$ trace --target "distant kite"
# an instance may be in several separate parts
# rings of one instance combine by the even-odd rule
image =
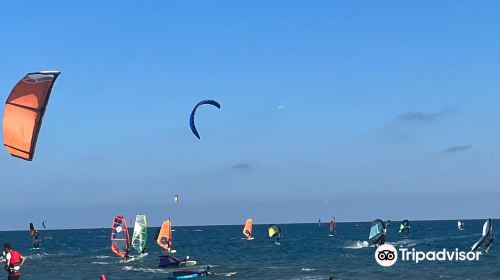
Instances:
[[[194,121],[195,113],[199,106],[207,104],[217,107],[219,110],[221,106],[217,101],[213,100],[204,100],[200,102],[193,108],[193,109],[190,116],[190,122],[189,120],[190,126],[190,127],[194,135],[199,139],[200,139],[200,137],[195,125]]]
[[[29,73],[16,84],[7,99],[4,112],[3,121],[3,138],[4,144],[8,152],[13,156],[26,160],[31,161],[34,155],[36,144],[46,107],[55,81],[61,72],[56,71],[43,71],[39,72]]]

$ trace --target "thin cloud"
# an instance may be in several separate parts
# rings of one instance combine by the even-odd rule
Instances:
[[[237,169],[248,169],[252,166],[250,164],[246,163],[239,163],[234,165],[230,168]]]
[[[416,122],[429,122],[433,121],[437,118],[438,114],[434,113],[413,112],[412,112],[404,112],[396,117],[396,119],[405,121]]]
[[[452,153],[464,151],[472,148],[472,145],[462,145],[460,146],[451,146],[444,150],[443,152],[446,153]]]
[[[455,110],[457,109],[450,108],[446,108],[436,113],[429,113],[414,111],[410,111],[404,112],[396,116],[396,120],[407,122],[420,123],[427,122],[425,123],[430,123],[436,121],[450,113],[457,111]]]

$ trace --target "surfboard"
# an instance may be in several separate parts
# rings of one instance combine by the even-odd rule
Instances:
[[[197,262],[192,260],[187,260],[189,261],[184,261],[179,263],[179,266],[193,266],[197,264]]]
[[[244,240],[254,240],[254,237],[246,238],[245,239],[244,237],[240,239]]]

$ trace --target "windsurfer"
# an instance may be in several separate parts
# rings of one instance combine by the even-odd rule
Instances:
[[[11,243],[7,242],[8,243],[4,243],[4,251],[6,260],[5,264],[5,268],[8,273],[8,279],[11,280],[15,280],[20,278],[21,274],[21,267],[24,263],[25,259],[18,251],[12,249]]]

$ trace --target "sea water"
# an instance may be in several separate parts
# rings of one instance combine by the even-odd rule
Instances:
[[[328,237],[328,224],[310,224],[282,224],[283,238],[279,246],[267,237],[267,225],[254,225],[254,240],[242,240],[242,225],[232,226],[206,226],[174,227],[173,238],[177,256],[183,258],[188,254],[192,260],[197,260],[198,265],[190,268],[201,269],[209,265],[214,272],[235,274],[208,277],[223,279],[329,279],[332,275],[337,279],[500,279],[500,244],[494,244],[489,254],[482,254],[479,261],[422,261],[418,263],[400,261],[390,267],[382,267],[374,260],[375,248],[365,246],[371,223],[337,223],[336,237]],[[113,254],[110,248],[110,228],[102,229],[56,230],[41,230],[40,235],[43,240],[39,250],[31,249],[31,238],[27,231],[0,232],[0,242],[9,242],[27,258],[24,266],[22,279],[98,279],[103,273],[108,280],[123,279],[167,279],[175,269],[164,269],[158,267],[161,252],[154,239],[158,228],[148,228],[147,256],[125,263]],[[481,236],[483,220],[465,220],[465,230],[461,231],[457,229],[457,221],[412,221],[409,236],[398,234],[399,222],[393,220],[388,235],[388,242],[399,248],[415,249],[419,251],[460,250],[467,251]],[[500,224],[498,220],[492,222],[494,230],[500,228]],[[138,255],[132,251],[130,255]]]

